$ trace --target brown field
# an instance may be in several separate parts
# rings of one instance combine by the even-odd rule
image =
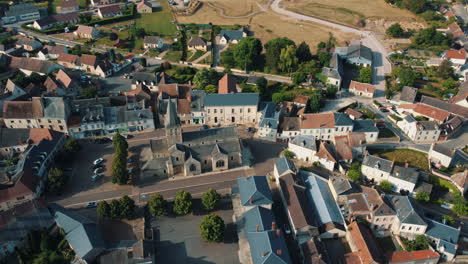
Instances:
[[[329,36],[329,32],[335,31],[318,24],[289,19],[283,17],[266,8],[260,8],[256,3],[264,4],[268,1],[262,0],[240,0],[242,5],[237,2],[233,6],[232,1],[226,0],[204,0],[201,8],[194,14],[190,16],[177,16],[178,23],[212,23],[218,25],[232,25],[237,24],[244,25],[248,25],[254,33],[254,37],[261,39],[263,44],[270,39],[278,37],[288,37],[298,43],[305,40],[310,46],[314,50],[318,42],[327,40]],[[335,34],[333,35],[337,38],[339,45],[357,36],[351,34]],[[223,15],[223,10],[229,16]]]
[[[281,3],[289,10],[307,15],[314,16],[341,23],[356,26],[361,21],[384,19],[387,23],[391,21],[407,23],[415,22],[420,20],[417,16],[406,10],[392,7],[383,0],[342,0],[338,1],[334,0],[297,0],[295,1],[288,1]]]

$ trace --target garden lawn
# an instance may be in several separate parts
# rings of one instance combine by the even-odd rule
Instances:
[[[139,14],[137,19],[135,19],[136,25],[145,29],[146,32],[152,32],[157,33],[165,37],[174,37],[176,30],[176,25],[170,22],[174,20],[172,13],[167,1],[160,1],[162,8],[162,10],[149,14]]]
[[[372,154],[391,161],[395,160],[395,163],[400,166],[404,166],[405,162],[409,162],[410,166],[416,168],[423,170],[428,171],[429,167],[427,155],[425,153],[409,149],[396,149],[392,150],[368,150]]]
[[[164,57],[164,60],[167,60],[173,62],[179,62],[181,57],[182,53],[181,51],[175,51],[171,50],[167,52]]]
[[[205,52],[200,50],[197,50],[192,56],[187,59],[189,60],[187,61],[192,62],[199,58],[205,54]]]

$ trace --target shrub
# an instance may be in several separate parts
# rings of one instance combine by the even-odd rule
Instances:
[[[199,226],[201,235],[204,240],[210,242],[222,242],[224,238],[224,235],[225,227],[223,219],[219,216],[215,214],[210,214],[203,219]]]
[[[385,180],[382,180],[379,185],[382,191],[387,192],[391,191],[393,186],[392,185],[389,181]]]
[[[174,202],[174,205],[173,209],[176,214],[181,215],[185,215],[189,213],[191,211],[192,207],[192,197],[190,193],[186,191],[182,190],[177,192]]]
[[[208,210],[212,210],[216,208],[216,207],[219,203],[221,197],[219,193],[217,193],[214,189],[210,189],[201,196],[202,203],[205,209]]]

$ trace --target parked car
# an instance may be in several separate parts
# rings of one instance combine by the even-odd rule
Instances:
[[[291,230],[288,224],[285,224],[284,226],[284,230],[287,235],[291,234]]]
[[[97,159],[92,163],[95,165],[97,165],[103,162],[105,160],[103,158],[99,158]]]
[[[128,158],[127,161],[128,164],[131,164],[132,163],[132,159],[130,158]]]
[[[98,202],[88,202],[86,205],[87,208],[91,208],[96,207],[98,206]]]
[[[204,130],[209,128],[208,125],[204,124],[202,127],[203,131]]]
[[[91,175],[91,180],[94,181],[95,181],[101,178],[102,177],[104,176],[101,174],[96,174],[92,176]]]
[[[98,169],[96,168],[100,168],[104,166],[103,164],[96,164],[98,165],[93,165],[93,170]]]
[[[93,170],[95,171],[92,171],[96,174],[100,173],[104,171],[104,167],[99,167]]]

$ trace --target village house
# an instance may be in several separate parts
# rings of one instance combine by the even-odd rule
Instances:
[[[295,157],[296,158],[306,162],[312,162],[316,160],[317,146],[316,139],[309,136],[304,136],[300,135],[293,138],[293,139],[288,142],[288,150],[294,153]]]
[[[205,97],[205,108],[206,116],[205,123],[211,126],[216,125],[249,124],[256,124],[257,110],[259,99],[259,94],[255,93],[230,93],[228,94],[207,94]]]
[[[429,119],[429,121],[434,121],[438,123],[439,125],[449,120],[450,114],[450,112],[431,106],[425,104],[419,103],[415,104],[402,104],[398,106],[397,107],[397,111],[400,113],[407,112],[412,114],[416,116],[420,115],[425,117]]]
[[[351,108],[347,108],[344,113],[349,116],[352,120],[357,120],[362,118],[363,116],[364,115],[360,112]]]
[[[417,94],[418,89],[413,87],[405,86],[404,86],[400,95],[399,102],[401,103],[408,104],[412,104],[415,102]]]
[[[70,54],[60,54],[57,60],[57,63],[67,68],[74,69],[80,69],[81,65],[81,60],[79,56],[78,55]]]
[[[353,121],[346,115],[342,113],[324,112],[325,113],[309,114],[304,114],[300,116],[301,124],[301,135],[313,136],[317,139],[328,140],[332,140],[334,136],[345,135],[353,131]]]
[[[338,54],[342,59],[346,60],[346,62],[357,65],[367,67],[371,67],[373,58],[371,49],[363,45],[360,40],[352,40],[349,46],[345,47],[335,47],[334,53]]]
[[[448,60],[452,63],[452,67],[457,68],[457,69],[463,65],[465,64],[467,55],[466,52],[467,51],[463,48],[459,50],[449,50],[445,51],[444,56],[443,54],[443,59]]]
[[[111,17],[122,16],[122,11],[119,5],[118,4],[116,5],[111,5],[107,6],[99,7],[97,13],[100,19]]]
[[[96,6],[104,5],[108,5],[116,3],[116,0],[90,0],[91,4],[91,5]]]
[[[141,2],[137,4],[137,12],[140,13],[152,13],[153,11],[153,6],[152,2],[150,2],[146,0],[142,0]]]
[[[37,59],[21,57],[9,57],[9,68],[13,70],[19,70],[25,74],[25,75],[30,76],[33,71],[41,75],[46,75],[51,73],[59,69],[63,69],[63,66],[57,64],[50,61],[37,60]]]
[[[379,245],[368,228],[364,225],[354,221],[349,226],[346,236],[348,243],[352,252],[344,254],[345,262],[350,264],[353,263],[372,264],[381,263],[385,263]]]
[[[430,249],[422,250],[409,252],[404,250],[400,251],[394,251],[387,254],[387,260],[389,264],[413,264],[417,263],[426,264],[436,264],[439,262],[440,256],[439,254]]]
[[[458,246],[458,241],[460,237],[461,227],[457,228],[441,223],[431,219],[426,219],[428,225],[426,230],[425,235],[429,238],[430,242],[440,254],[442,259],[445,261],[452,261],[455,256],[457,252]]]
[[[154,92],[158,92],[158,77],[157,75],[153,73],[141,72],[135,72],[133,76],[131,86],[132,90],[136,89],[138,85],[142,84],[149,88],[150,90]]]
[[[42,43],[35,39],[22,36],[18,37],[15,44],[16,44],[16,47],[21,48],[22,48],[27,51],[32,51],[37,50],[43,47]]]
[[[392,225],[392,232],[397,235],[398,235],[407,239],[414,240],[418,235],[422,235],[426,232],[427,224],[421,217],[416,210],[413,204],[408,196],[394,195],[385,195],[396,214],[395,222]]]
[[[435,164],[436,167],[443,166],[447,168],[451,166],[453,157],[455,153],[455,151],[449,148],[442,144],[434,143],[432,143],[430,150],[428,154],[428,157],[431,163]]]
[[[192,36],[188,42],[187,44],[188,50],[192,51],[196,51],[198,50],[206,52],[208,47],[207,42],[205,39],[197,36]]]
[[[3,24],[10,24],[23,21],[35,20],[40,19],[41,15],[39,11],[38,7],[35,6],[34,3],[20,3],[22,4],[11,5],[7,8],[9,9],[4,12],[4,17],[3,15],[2,19]]]
[[[240,30],[221,30],[219,35],[217,37],[217,41],[218,43],[223,45],[230,44],[236,44],[245,37],[247,37],[247,32],[242,29]]]
[[[64,25],[67,24],[72,25],[77,23],[80,21],[79,14],[80,13],[74,12],[73,13],[61,14],[45,17],[41,19],[34,21],[33,26],[35,29],[42,30],[46,30],[60,25]]]
[[[192,103],[191,114],[192,119],[191,123],[194,124],[203,124],[205,123],[205,119],[206,113],[204,109],[204,102],[206,94],[205,91],[201,90],[194,90],[192,91],[191,92],[191,99]]]
[[[8,79],[0,97],[0,109],[3,109],[3,106],[4,102],[9,101],[14,101],[14,100],[22,98],[28,94],[25,88],[21,87],[20,87],[14,83],[11,79]]]
[[[74,36],[77,38],[94,39],[96,39],[100,36],[100,32],[94,27],[89,26],[79,25],[76,31],[73,32]]]
[[[438,140],[441,133],[439,126],[435,121],[417,121],[411,114],[406,116],[403,120],[397,122],[397,125],[413,142],[417,143],[430,142],[434,142]]]
[[[276,140],[277,135],[277,131],[279,123],[280,112],[278,110],[277,104],[272,102],[260,102],[259,112],[260,114],[258,126],[258,137],[264,138],[272,140]]]
[[[161,50],[164,46],[163,40],[161,37],[157,36],[145,36],[144,39],[144,48],[146,49],[150,48],[157,49]]]
[[[57,13],[68,13],[75,12],[79,11],[79,5],[78,0],[64,0],[57,8]]]
[[[341,87],[343,71],[343,65],[342,60],[335,52],[333,55],[332,53],[332,57],[330,60],[330,66],[328,67],[323,67],[322,70],[322,75],[327,78],[326,79],[326,84],[333,85],[339,88]]]
[[[355,81],[351,81],[349,88],[349,92],[355,95],[361,96],[369,98],[374,98],[375,88],[372,84],[362,83]]]
[[[429,107],[431,107],[432,111],[442,110],[450,113],[454,116],[460,117],[467,121],[468,117],[468,108],[463,100],[464,98],[466,101],[466,96],[468,96],[468,92],[463,92],[463,85],[462,83],[459,92],[456,96],[454,96],[448,101],[444,101],[439,99],[426,96],[422,95],[420,103]]]
[[[50,46],[52,45],[46,45],[37,53],[37,57],[42,60],[55,59],[57,59],[60,55],[61,54],[68,54],[68,49],[66,46],[60,45]]]

